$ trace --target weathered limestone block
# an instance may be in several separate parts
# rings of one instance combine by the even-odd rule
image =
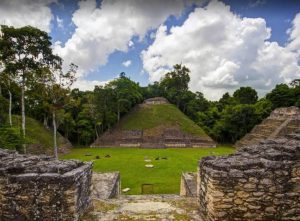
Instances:
[[[295,130],[297,131],[286,138],[266,140],[257,145],[247,146],[238,151],[237,153],[226,157],[208,157],[204,158],[199,162],[198,181],[197,186],[200,209],[207,221],[258,220],[300,220],[300,140],[298,138],[300,134],[300,130]],[[276,117],[280,117],[281,113],[277,113]],[[289,114],[293,114],[292,110]]]
[[[27,221],[36,220],[52,221],[65,220],[79,220],[80,215],[89,207],[91,199],[90,196],[91,190],[92,164],[73,160],[65,161],[59,161],[47,156],[21,155],[13,152],[0,149],[0,221],[17,220]]]
[[[94,198],[101,199],[105,199],[116,198],[119,196],[120,192],[120,176],[119,172],[115,172],[99,173],[94,172],[93,174],[92,181],[92,197]]]
[[[181,196],[192,197],[196,197],[197,195],[197,173],[192,173],[188,172],[190,173],[182,173],[181,180],[180,190],[180,194]]]

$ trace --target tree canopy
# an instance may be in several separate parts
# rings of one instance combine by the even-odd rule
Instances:
[[[236,89],[233,94],[226,93],[217,101],[210,101],[205,98],[202,92],[198,91],[194,92],[189,89],[190,73],[189,68],[182,64],[175,64],[171,70],[159,81],[152,83],[145,87],[141,87],[138,83],[132,80],[123,72],[116,78],[104,85],[98,85],[91,91],[82,91],[70,87],[74,81],[77,68],[76,64],[70,64],[70,71],[63,72],[62,68],[63,60],[58,56],[53,54],[50,36],[45,32],[29,26],[18,28],[1,26],[0,47],[0,138],[0,147],[9,143],[11,148],[20,148],[20,144],[26,143],[25,134],[25,115],[36,119],[43,123],[46,128],[53,129],[54,134],[58,131],[76,145],[89,145],[99,136],[116,125],[125,114],[146,98],[162,96],[166,98],[206,131],[211,137],[220,142],[228,142],[232,143],[239,139],[252,129],[255,125],[267,117],[274,108],[294,105],[300,107],[300,79],[295,79],[289,84],[279,84],[264,97],[259,99],[256,90],[250,87],[241,87]],[[22,115],[22,130],[8,120],[12,114]],[[54,147],[57,146],[54,139]]]

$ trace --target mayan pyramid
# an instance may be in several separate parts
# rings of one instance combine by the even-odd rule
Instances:
[[[300,109],[296,107],[292,106],[293,107],[282,108],[278,108],[273,111],[268,118],[267,118],[253,128],[250,133],[246,134],[243,138],[236,142],[235,147],[239,148],[247,145],[256,144],[265,139],[280,138],[295,131],[300,128]]]
[[[153,148],[160,148],[175,147],[179,148],[190,147],[215,147],[216,143],[197,125],[179,110],[176,106],[171,104],[164,98],[160,97],[146,99],[142,104],[137,105],[130,113],[123,117],[116,127],[111,130],[106,132],[93,143],[90,147],[130,147]]]

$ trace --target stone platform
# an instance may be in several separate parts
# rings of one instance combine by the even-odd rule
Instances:
[[[117,199],[112,199],[104,200],[94,199],[92,208],[82,219],[86,221],[135,221],[152,221],[156,220],[171,221],[203,221],[200,215],[198,207],[196,198],[182,197],[175,195],[132,195],[130,196],[121,196]]]

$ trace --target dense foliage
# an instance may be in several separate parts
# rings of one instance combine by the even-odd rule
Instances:
[[[241,87],[232,94],[225,93],[219,101],[208,101],[201,92],[193,92],[189,90],[190,72],[188,68],[180,64],[175,65],[173,70],[167,73],[160,81],[144,87],[133,81],[122,72],[119,77],[102,86],[96,86],[93,91],[81,91],[77,89],[70,90],[77,69],[77,65],[71,64],[68,72],[64,73],[61,67],[63,61],[57,56],[52,54],[51,39],[46,33],[32,27],[17,28],[2,26],[0,40],[0,134],[1,146],[20,149],[21,144],[25,143],[25,110],[27,115],[44,123],[45,127],[53,130],[55,136],[57,130],[74,144],[81,145],[88,145],[103,133],[116,125],[122,116],[129,112],[134,106],[147,98],[161,96],[165,97],[207,132],[213,138],[218,141],[232,143],[243,136],[252,129],[254,125],[260,122],[275,108],[295,105],[300,107],[300,80],[294,80],[290,85],[284,84],[279,84],[263,98],[259,99],[256,90],[250,87]],[[11,121],[12,114],[22,115],[22,128],[17,128]]]
[[[219,101],[207,101],[201,92],[192,92],[188,90],[189,77],[189,70],[185,67],[181,65],[175,65],[174,70],[166,74],[164,78],[160,82],[156,82],[143,89],[145,97],[164,96],[171,102],[175,104],[186,114],[207,132],[211,137],[220,142],[227,143],[233,143],[250,131],[253,127],[269,115],[272,110],[278,107],[296,106],[300,107],[300,80],[294,80],[290,85],[284,84],[279,84],[269,93],[265,97],[258,100],[258,95],[255,89],[248,87],[241,87],[234,92],[232,96],[228,93],[223,94]]]

